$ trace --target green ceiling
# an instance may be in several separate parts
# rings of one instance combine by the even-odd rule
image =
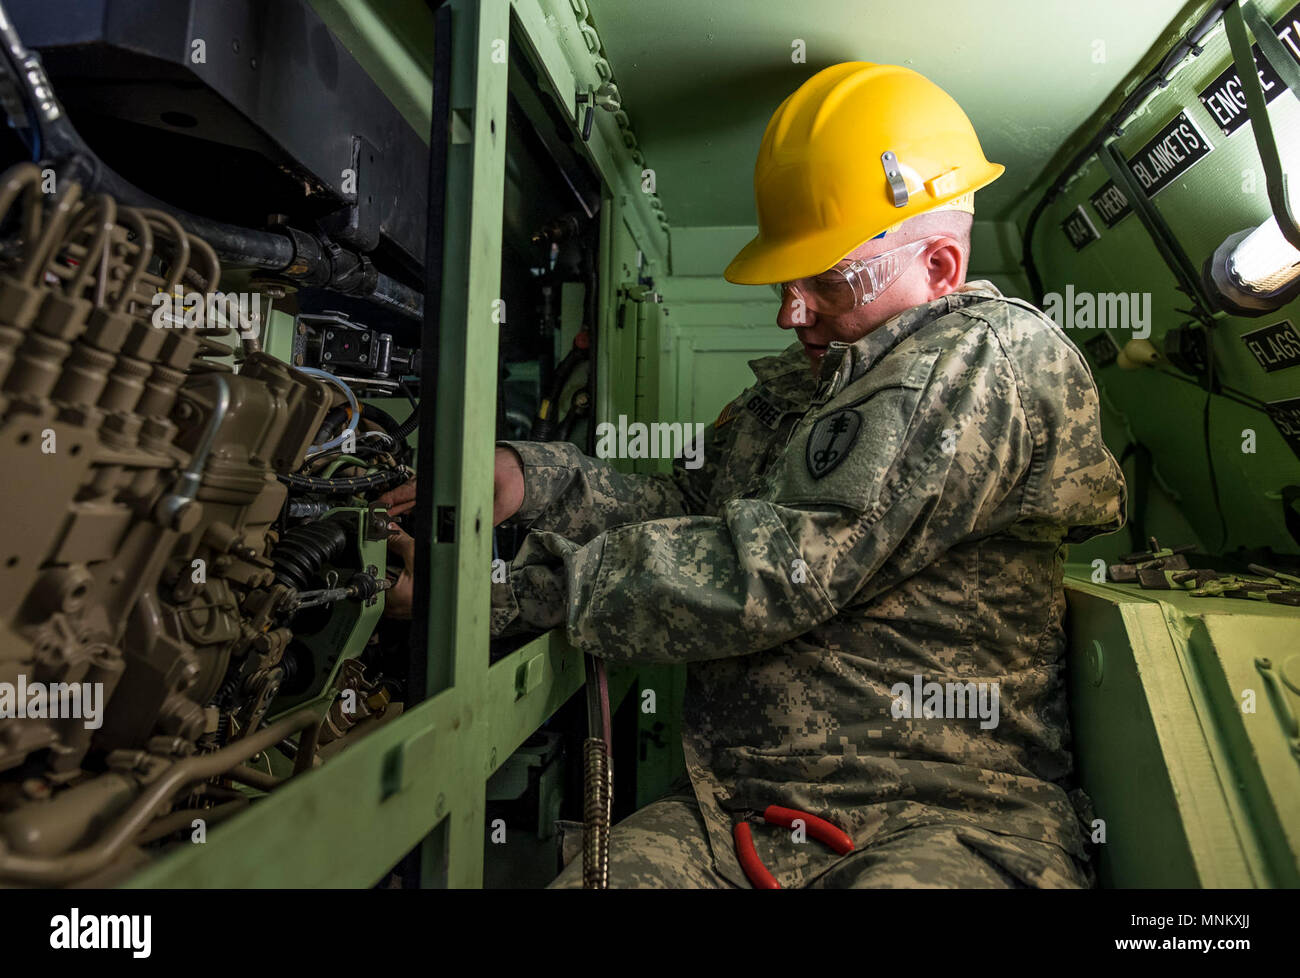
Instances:
[[[917,0],[890,4],[879,0],[590,0],[591,12],[649,167],[655,168],[658,191],[673,226],[753,225],[752,164],[768,117],[786,95],[817,70],[845,60],[901,63],[924,73],[950,92],[972,117],[988,158],[1007,166],[1007,174],[977,197],[981,219],[1007,219],[1058,148],[1129,74],[1183,8],[1187,0]],[[806,42],[806,64],[791,63],[795,38]]]

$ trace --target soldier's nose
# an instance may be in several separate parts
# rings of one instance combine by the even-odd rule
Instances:
[[[788,288],[784,294],[780,308],[776,319],[777,325],[784,329],[792,329],[812,325],[815,320],[814,315],[803,300]]]

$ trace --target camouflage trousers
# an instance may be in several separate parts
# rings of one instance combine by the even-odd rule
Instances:
[[[808,888],[1087,888],[1092,881],[1070,855],[1055,845],[996,833],[968,825],[923,825],[886,836],[842,858],[808,883]],[[614,827],[610,839],[610,888],[736,888],[714,870],[705,823],[694,795],[672,795],[644,807]],[[582,888],[581,857],[571,860],[550,887],[554,888]]]

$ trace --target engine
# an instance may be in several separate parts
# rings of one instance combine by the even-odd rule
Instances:
[[[232,815],[400,708],[400,677],[381,676],[370,659],[386,590],[388,517],[376,498],[411,477],[405,433],[386,413],[362,404],[348,386],[324,371],[291,366],[261,351],[258,293],[220,293],[221,267],[212,249],[161,211],[120,206],[106,194],[83,196],[76,183],[56,187],[54,172],[22,163],[0,177],[0,451],[8,472],[0,487],[9,519],[0,546],[0,885],[95,885],[120,879],[179,833]]]

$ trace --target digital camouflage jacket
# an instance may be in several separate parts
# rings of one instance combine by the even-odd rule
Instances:
[[[736,817],[776,803],[822,816],[849,832],[859,847],[915,825],[965,823],[1019,838],[1050,842],[1085,860],[1084,838],[1066,789],[1072,769],[1064,679],[1064,546],[1123,526],[1126,492],[1122,472],[1101,439],[1097,387],[1076,346],[1042,313],[982,281],[899,315],[851,345],[833,343],[814,382],[800,346],[751,363],[757,383],[730,404],[706,433],[703,467],[661,475],[626,475],[564,443],[510,443],[525,463],[525,500],[514,521],[531,529],[504,582],[493,586],[493,633],[562,627],[577,648],[611,660],[688,663],[683,742],[691,780],[707,822],[716,870],[744,886],[730,833]],[[929,717],[895,688],[930,683],[998,684],[997,725],[947,709]],[[784,888],[806,883],[839,859],[818,844],[792,845],[785,831],[758,838],[760,856]]]

